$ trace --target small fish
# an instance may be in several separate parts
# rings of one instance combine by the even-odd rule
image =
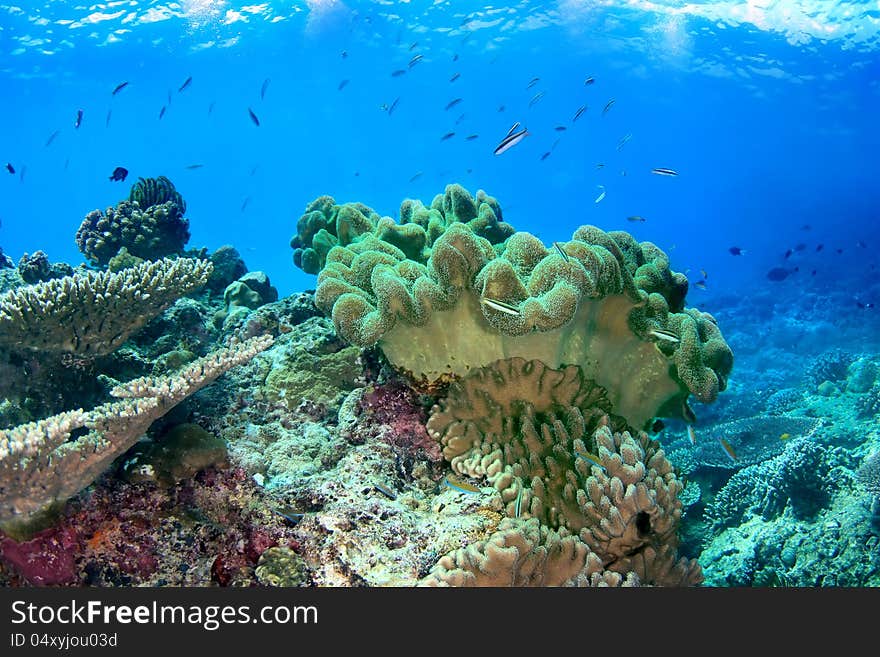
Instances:
[[[16,172],[15,168],[14,167],[11,163],[7,162],[5,166],[6,170],[11,174],[15,174]]]
[[[410,178],[409,181],[411,183],[415,181],[423,175],[423,171],[419,171]]]
[[[623,147],[632,137],[631,133],[627,133],[618,143],[617,146],[617,151],[620,151]]]
[[[707,273],[704,269],[700,269],[700,272],[704,280],[708,278],[708,274]]]
[[[209,105],[208,109],[208,113],[209,115],[212,113],[216,103],[217,102],[212,100]]]
[[[766,277],[769,280],[777,282],[785,280],[792,272],[792,271],[779,267],[774,267],[767,272]]]
[[[516,316],[520,316],[520,311],[514,306],[501,301],[484,297],[480,297],[480,302],[492,309],[509,315]]]
[[[734,256],[738,256],[742,255],[746,253],[746,250],[741,248],[737,246],[733,246],[728,249],[728,250],[730,254]]]
[[[348,57],[348,54],[346,50],[342,50],[341,53],[341,57],[344,59]]]
[[[816,252],[820,252],[824,247],[824,245],[822,244],[818,244],[816,248]]]
[[[598,456],[584,450],[575,449],[574,452],[576,457],[578,457],[588,462],[589,464],[597,467],[604,472],[608,472],[606,468],[600,461]]]
[[[469,493],[474,493],[478,494],[481,493],[480,489],[468,483],[459,480],[447,474],[443,481],[444,485],[460,492]]]
[[[696,416],[692,408],[688,404],[685,398],[681,403],[682,418],[689,424],[695,424],[697,420]]]
[[[398,69],[399,70],[394,70],[391,74],[392,77],[398,77],[404,75],[406,72],[406,70]]]
[[[179,93],[184,91],[185,89],[189,87],[192,82],[192,76],[190,76],[186,78],[186,79],[183,83],[179,88],[178,91]]]
[[[787,259],[793,254],[793,250],[792,249],[788,249],[783,256],[783,259]]]
[[[527,136],[530,134],[524,127],[521,131],[508,134],[495,149],[494,153],[496,156],[501,154],[508,150],[519,143]]]
[[[596,165],[596,169],[599,170],[605,167],[605,164],[603,163],[599,163]]]
[[[264,100],[266,92],[269,86],[270,82],[270,78],[266,78],[263,82],[261,86],[260,92],[260,96],[261,100]]]
[[[837,250],[836,248],[836,253],[839,255],[843,253],[843,249],[842,248],[838,248]]]
[[[459,57],[460,56],[456,53],[455,53],[452,60],[454,62],[458,61]]]
[[[445,108],[447,111],[462,102],[462,98],[455,98],[446,105]]]
[[[530,80],[530,81],[527,86],[527,90],[531,88],[540,81],[540,77],[535,77]]]
[[[109,178],[110,181],[124,181],[128,174],[128,170],[125,168],[120,166],[115,168]]]
[[[725,452],[732,462],[737,462],[738,458],[736,452],[732,446],[723,438],[718,437],[718,440]]]
[[[514,506],[514,517],[518,519],[521,515],[521,506],[524,488],[524,487],[520,486],[517,495]]]
[[[78,109],[77,111],[75,120],[74,125],[75,129],[79,128],[82,122],[83,116],[83,111],[82,109]]]
[[[612,99],[608,101],[604,107],[602,113],[603,116],[607,114],[616,101],[612,97]]]
[[[856,246],[860,248],[867,248],[867,244],[864,242],[860,240],[856,242]],[[817,249],[818,250],[819,250],[818,246]]]
[[[160,110],[158,117],[160,120],[162,119],[166,112],[166,105],[165,107],[164,104]]]
[[[554,247],[555,247],[559,254],[563,257],[566,262],[570,261],[568,254],[563,249],[561,244],[557,241],[558,242],[553,242]]]
[[[60,132],[60,130],[55,130],[48,138],[46,142],[45,143],[45,147],[47,147],[52,144],[55,139],[56,139]]]
[[[464,119],[466,115],[467,114],[463,113],[456,119],[455,124],[455,125],[459,125]]]
[[[644,222],[647,220],[643,217],[638,215],[627,216],[627,221],[632,222]]]
[[[678,335],[672,331],[667,330],[663,329],[654,329],[650,331],[647,334],[654,337],[661,341],[666,341],[675,344],[679,343],[680,339]]]
[[[115,95],[117,94],[129,84],[126,80],[116,86],[113,90],[111,95]]]
[[[305,513],[300,513],[294,512],[285,506],[280,509],[272,509],[272,511],[287,521],[292,525],[296,525],[305,517]]]
[[[811,225],[809,224],[803,224],[800,229],[806,231],[812,230],[811,229]]]
[[[701,280],[696,282],[695,281],[695,286],[699,288],[700,289],[705,290],[707,289],[707,285],[705,280]]]
[[[251,196],[247,196],[243,201],[240,208],[240,212],[244,212],[245,210],[248,206],[251,200]]]
[[[574,116],[572,120],[573,122],[577,121],[580,116],[586,111],[587,107],[586,106],[583,106],[579,107]]]
[[[529,108],[533,107],[536,103],[540,101],[543,97],[545,95],[544,92],[537,92],[539,93],[535,94],[529,102]]]
[[[568,129],[564,126],[560,125],[554,128],[555,131],[560,132],[565,131]]]
[[[417,64],[423,59],[423,55],[419,54],[416,54],[409,62],[407,67],[411,68]]]
[[[590,76],[585,79],[584,84],[586,86],[592,85],[595,81],[594,77]]]
[[[201,164],[190,164],[192,165],[187,165],[185,168],[189,170],[195,170],[203,167],[205,165]]]
[[[22,165],[19,176],[20,182],[23,182],[24,180],[27,169],[27,165]],[[66,170],[66,166],[65,164],[65,168]]]
[[[475,140],[480,136],[477,134],[473,134],[466,137],[466,141],[471,141]]]
[[[508,131],[506,136],[509,136],[515,132],[520,126],[520,122],[515,122],[510,128]]]
[[[543,153],[539,160],[543,161],[545,160],[551,155],[551,151],[546,151],[548,152]]]
[[[689,424],[687,428],[688,435],[691,445],[696,445],[697,441],[696,433],[693,425]]]
[[[504,105],[500,105],[497,110],[498,113],[504,112],[505,111],[505,107]]]
[[[856,304],[858,308],[863,309],[869,309],[874,307],[874,303],[870,302],[866,302],[864,303],[856,300]]]
[[[258,170],[260,166],[259,164],[255,164],[251,169],[249,173],[250,176],[254,176],[255,174]]]
[[[441,141],[445,141],[455,136],[455,132],[448,132],[441,137]]]
[[[658,167],[651,170],[651,173],[658,175],[673,177],[680,175],[675,171],[671,169],[667,168]]]
[[[453,82],[460,78],[460,73],[457,72],[453,74],[449,81],[449,82]]]
[[[605,198],[606,194],[604,187],[604,186],[600,185],[596,186],[602,190],[598,197],[593,201],[597,204],[603,200]]]
[[[110,110],[109,109],[105,120],[105,127],[109,127],[109,126],[111,119],[112,111]]]
[[[785,432],[787,433],[782,433],[780,436],[780,440],[783,441],[790,439],[791,435],[792,434]]]
[[[373,488],[387,497],[392,500],[395,500],[397,497],[396,493],[388,487],[384,485],[374,481],[373,484]]]
[[[418,41],[414,42],[410,45],[408,50],[411,52],[412,51],[418,46]]]
[[[398,96],[397,98],[395,98],[388,110],[389,117],[394,111],[394,110],[397,106],[400,99]]]
[[[248,109],[248,113],[252,122],[258,127],[260,126],[260,122],[257,116],[254,112],[249,106]]]
[[[345,88],[349,82],[349,79],[342,79],[338,85],[337,90],[340,91]]]
[[[665,428],[665,423],[660,419],[656,419],[651,426],[651,431],[654,433],[658,433]]]

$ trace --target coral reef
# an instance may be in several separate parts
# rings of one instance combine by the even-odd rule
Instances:
[[[880,383],[874,385],[867,391],[859,396],[856,400],[854,404],[858,418],[863,419],[874,417],[880,415]]]
[[[0,296],[0,344],[17,349],[64,352],[76,354],[99,355],[112,352],[125,342],[132,333],[171,305],[178,298],[203,285],[211,272],[211,265],[208,261],[184,258],[159,260],[116,272],[92,272],[74,275],[12,290]]]
[[[55,278],[59,278],[73,274],[73,269],[65,263],[57,263],[53,265],[49,260],[47,254],[40,249],[32,254],[24,253],[18,264],[18,270],[19,274],[25,283],[31,284],[46,281]]]
[[[505,356],[537,359],[551,367],[574,363],[607,392],[616,413],[638,428],[657,415],[690,415],[685,401],[691,393],[701,402],[712,402],[725,387],[732,364],[731,353],[711,315],[683,307],[687,278],[669,270],[667,257],[653,243],[636,243],[628,234],[584,226],[576,230],[571,241],[548,249],[530,234],[501,230],[497,202],[479,192],[474,200],[460,186],[452,185],[432,204],[433,220],[421,219],[424,209],[410,202],[401,207],[401,225],[388,218],[370,219],[358,209],[337,212],[336,222],[346,239],[335,239],[318,277],[316,305],[331,316],[340,335],[357,346],[379,345],[390,362],[428,390]],[[304,218],[298,244],[320,237],[334,205],[324,196]],[[322,258],[308,256],[316,267]],[[298,261],[307,261],[305,249]]]
[[[195,362],[174,375],[156,379],[145,377],[131,381],[114,389],[110,394],[120,401],[109,402],[87,412],[79,409],[0,432],[0,522],[21,521],[55,502],[64,500],[91,483],[114,459],[133,445],[153,422],[187,397],[209,384],[232,367],[246,362],[273,343],[271,336],[264,336],[223,348]],[[86,433],[79,435],[81,429],[88,429]]]
[[[78,229],[75,240],[79,249],[91,264],[105,266],[125,248],[128,257],[132,257],[153,260],[182,252],[190,236],[188,220],[184,217],[186,204],[171,182],[164,177],[146,179],[142,178],[132,187],[129,198],[102,212],[96,209],[88,214]]]
[[[699,565],[684,559],[676,563],[677,526],[681,516],[681,504],[676,497],[683,487],[658,444],[643,433],[613,432],[602,407],[607,404],[600,389],[585,380],[578,367],[570,366],[564,370],[553,370],[536,361],[510,359],[473,372],[450,386],[447,398],[432,410],[427,429],[443,446],[443,453],[455,473],[474,478],[485,478],[500,494],[509,518],[538,518],[542,526],[572,532],[588,551],[597,556],[602,567],[625,575],[634,571],[641,583],[675,585],[699,583]]]
[[[136,183],[131,188],[128,200],[133,203],[137,203],[140,208],[145,209],[154,206],[172,203],[178,208],[181,215],[186,213],[186,203],[171,181],[163,175],[157,178],[146,178],[140,177]]]

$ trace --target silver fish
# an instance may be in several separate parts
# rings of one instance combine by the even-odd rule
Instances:
[[[603,200],[605,198],[606,194],[604,187],[605,186],[599,185],[597,186],[602,190],[598,197],[595,199],[595,203],[597,204]]]
[[[659,175],[673,177],[678,175],[678,173],[672,169],[659,167],[661,168],[656,168],[652,169],[651,173]]]
[[[495,310],[509,315],[518,316],[520,315],[520,311],[515,307],[502,301],[481,297],[480,302],[485,305]]]
[[[530,108],[536,104],[544,96],[544,92],[539,92],[533,96],[529,103]]]
[[[507,136],[509,136],[519,128],[520,124],[520,122],[515,122],[507,132]]]
[[[612,97],[612,99],[608,101],[608,102],[603,109],[602,114],[603,116],[606,115],[608,111],[609,111],[616,101]]]
[[[585,106],[581,106],[576,112],[572,120],[574,122],[586,111],[587,107]]]

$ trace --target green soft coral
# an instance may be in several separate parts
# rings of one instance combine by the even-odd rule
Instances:
[[[370,231],[362,221],[328,252],[317,282],[316,305],[332,317],[339,335],[357,346],[379,345],[391,363],[428,389],[502,358],[538,359],[551,368],[573,364],[606,390],[615,412],[637,428],[659,415],[689,416],[688,394],[709,403],[725,388],[733,357],[711,315],[683,307],[688,279],[670,270],[668,257],[651,242],[637,243],[630,235],[589,226],[578,227],[570,241],[548,248],[536,237],[526,232],[508,233],[496,201],[480,192],[474,200],[455,184],[435,199],[430,210],[415,201],[403,202],[400,225],[387,218],[377,219]],[[516,308],[507,313],[492,301]],[[321,202],[325,217],[329,201]]]

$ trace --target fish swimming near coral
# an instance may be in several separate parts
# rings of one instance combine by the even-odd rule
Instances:
[[[108,180],[115,181],[125,181],[129,171],[125,168],[120,166],[115,168]]]
[[[468,483],[459,480],[448,474],[443,480],[443,484],[448,487],[461,492],[473,494],[477,494],[481,493],[479,488]]]
[[[718,437],[718,440],[729,459],[734,462],[738,461],[738,457],[736,452],[730,443],[723,438]]]
[[[574,451],[575,456],[584,460],[591,465],[600,468],[603,472],[607,472],[607,468],[602,464],[598,456],[584,450],[576,449]]]
[[[687,428],[688,435],[691,445],[696,445],[697,443],[696,433],[694,427],[689,424]]]
[[[670,342],[676,344],[680,342],[679,336],[672,331],[664,329],[653,329],[647,333],[658,340]]]
[[[484,305],[492,309],[509,315],[517,316],[521,315],[519,309],[512,305],[499,300],[484,297],[480,297],[480,302]]]
[[[563,257],[566,262],[570,261],[568,254],[564,250],[560,242],[553,242],[553,244],[558,253]]]

